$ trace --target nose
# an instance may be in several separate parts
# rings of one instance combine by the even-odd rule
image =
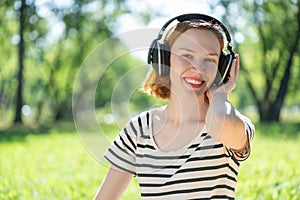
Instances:
[[[191,64],[192,66],[191,70],[196,73],[203,74],[205,73],[205,67],[203,61],[200,59],[196,59],[198,60],[194,60]]]

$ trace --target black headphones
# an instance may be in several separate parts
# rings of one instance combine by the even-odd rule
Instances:
[[[155,72],[160,76],[168,76],[170,72],[170,46],[164,41],[160,41],[163,35],[168,26],[176,20],[180,22],[191,20],[201,20],[201,21],[219,25],[223,30],[226,37],[227,43],[226,50],[229,52],[222,51],[222,54],[220,55],[218,68],[220,76],[217,75],[215,82],[217,84],[225,83],[228,81],[230,69],[232,62],[234,58],[235,54],[232,49],[231,38],[229,32],[225,26],[218,20],[210,16],[202,14],[197,14],[191,13],[193,14],[186,14],[175,17],[166,22],[165,25],[161,29],[159,33],[157,38],[153,41],[149,49],[148,56],[148,64],[151,64]]]

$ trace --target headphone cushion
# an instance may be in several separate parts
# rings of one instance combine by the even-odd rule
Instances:
[[[218,67],[219,75],[218,73],[216,79],[220,81],[221,82],[226,83],[228,80],[230,76],[230,70],[233,58],[232,54],[229,53],[227,54],[223,52],[222,53],[219,59],[219,63]]]
[[[170,72],[170,49],[168,44],[166,43],[162,43],[158,41],[154,44],[153,48],[152,57],[152,65],[155,72],[160,76],[168,76]]]

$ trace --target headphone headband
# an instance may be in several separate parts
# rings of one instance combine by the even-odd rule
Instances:
[[[231,42],[231,38],[229,32],[223,23],[211,16],[203,14],[192,13],[190,14],[185,14],[177,16],[172,18],[164,24],[160,31],[158,35],[157,40],[160,40],[162,37],[164,33],[164,32],[169,25],[176,20],[179,22],[188,21],[188,20],[197,19],[202,20],[206,22],[210,22],[210,23],[219,25],[223,30],[226,36],[227,42],[229,47],[233,46],[232,45]]]

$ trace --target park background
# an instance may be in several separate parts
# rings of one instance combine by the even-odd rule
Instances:
[[[250,158],[242,163],[238,180],[237,199],[300,199],[300,136],[300,54],[300,0],[244,0],[238,1],[222,0],[153,1],[122,0],[69,0],[65,1],[53,0],[3,0],[0,4],[0,40],[1,44],[0,65],[0,199],[92,199],[108,168],[100,162],[95,154],[91,153],[75,126],[73,115],[74,110],[74,93],[81,93],[73,88],[79,70],[86,59],[97,46],[116,34],[141,28],[159,28],[170,18],[183,13],[194,12],[212,15],[224,22],[232,34],[234,49],[241,57],[241,69],[237,86],[229,98],[233,105],[250,118],[256,124],[256,134],[252,144],[252,152]],[[113,122],[112,98],[115,87],[121,77],[136,66],[145,65],[147,52],[142,50],[138,56],[130,54],[111,64],[102,76],[94,96],[95,100],[96,117],[103,131],[112,139],[120,131],[120,125]],[[135,113],[151,106],[165,103],[149,97],[136,88],[131,94],[127,107],[130,112]],[[111,50],[104,53],[103,58],[112,58],[119,49],[131,48],[123,40],[114,40]],[[139,199],[137,180],[134,180],[122,199]],[[126,89],[118,90],[120,96],[128,96]],[[128,85],[135,84],[134,79],[129,80]]]

